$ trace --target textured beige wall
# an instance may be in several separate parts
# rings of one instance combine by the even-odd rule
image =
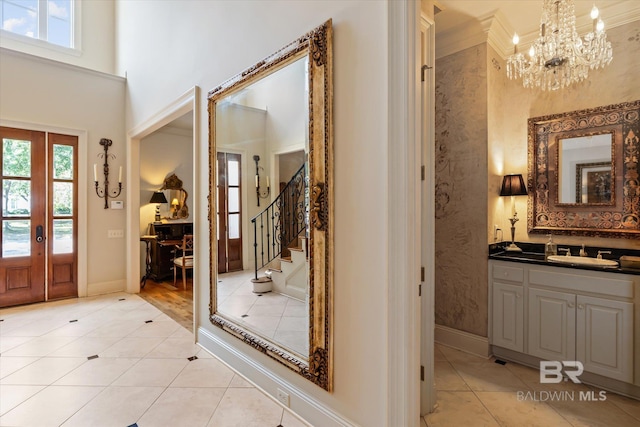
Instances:
[[[487,244],[484,231],[487,226],[487,138],[488,134],[487,87],[487,45],[479,45],[439,60],[436,65],[436,240],[436,258],[435,317],[436,323],[483,336],[487,335]]]
[[[487,337],[487,242],[493,242],[494,224],[503,230],[505,240],[510,240],[510,201],[498,196],[503,174],[520,173],[527,177],[527,120],[532,117],[577,110],[640,99],[640,26],[635,22],[607,31],[615,54],[612,63],[605,69],[591,72],[587,81],[560,91],[545,92],[523,88],[520,81],[507,80],[505,62],[488,44],[482,44],[439,59],[436,64],[436,282],[435,320],[437,324]],[[560,243],[640,249],[640,241],[631,239],[605,239],[559,236],[555,240]],[[546,236],[526,233],[527,197],[516,197],[516,207],[520,220],[516,225],[516,241],[545,242]]]
[[[502,68],[499,72],[489,65],[489,76],[493,72],[501,75],[494,80],[503,82],[490,85],[491,90],[505,90],[498,107],[504,112],[503,132],[490,139],[488,147],[489,155],[488,181],[491,190],[488,195],[488,206],[489,242],[493,239],[493,224],[498,224],[505,232],[505,239],[508,239],[510,208],[509,202],[498,196],[501,175],[509,173],[521,173],[527,177],[527,120],[532,117],[578,110],[640,99],[640,26],[638,21],[606,31],[613,47],[613,61],[609,66],[601,70],[591,71],[587,80],[579,84],[562,90],[546,92],[522,88],[521,81],[511,81],[506,78],[504,62],[494,51],[490,53],[489,64],[495,60]],[[640,249],[640,239],[595,238],[564,236],[557,236],[554,240],[562,244],[585,244],[589,246],[601,246]],[[542,234],[527,234],[526,218],[527,204],[527,197],[517,197],[517,210],[521,219],[517,224],[516,233],[516,241],[544,242],[547,238]]]

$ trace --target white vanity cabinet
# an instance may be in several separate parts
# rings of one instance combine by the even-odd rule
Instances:
[[[530,288],[528,294],[529,319],[528,326],[528,354],[547,360],[566,361],[582,361],[585,371],[628,382],[633,382],[633,303],[534,288]]]
[[[576,336],[575,295],[571,294],[543,289],[529,288],[528,293],[528,354],[547,360],[562,361],[574,361],[576,353],[575,348]]]
[[[634,383],[634,296],[640,286],[640,276],[565,268],[533,264],[490,260],[491,300],[491,342],[497,355],[501,354],[500,348],[510,350],[540,359],[556,361],[581,361],[584,367],[584,371],[627,383]]]
[[[576,360],[582,361],[586,372],[591,372],[626,382],[633,382],[633,303],[579,295],[576,298]]]
[[[512,350],[520,352],[524,352],[524,300],[523,277],[523,268],[498,265],[493,268],[493,281],[492,304],[493,308],[492,319],[492,330],[493,344]]]

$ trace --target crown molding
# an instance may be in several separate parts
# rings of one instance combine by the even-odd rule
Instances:
[[[1,46],[0,47],[0,56],[10,56],[23,59],[29,61],[56,67],[67,70],[86,74],[121,82],[125,82],[126,78],[121,76],[115,75],[69,63],[64,62],[13,49]]]
[[[436,49],[435,55],[436,59],[443,57],[482,43],[487,42],[490,28],[493,20],[498,11],[496,10],[475,20],[468,21],[449,30],[444,32],[436,33],[435,41]],[[436,22],[436,32],[437,30],[437,20]]]
[[[474,20],[465,22],[447,31],[437,33],[435,38],[436,50],[436,59],[444,57],[485,42],[492,46],[503,59],[509,56],[513,51],[512,37],[515,30],[508,20],[500,10],[495,10]],[[603,3],[599,8],[607,29],[613,28],[633,22],[640,21],[640,1],[621,1]],[[538,27],[523,34],[518,33],[520,37],[519,50],[524,52],[538,36]],[[591,30],[592,22],[588,14],[575,17],[578,34],[582,35]],[[540,17],[535,17],[537,23]]]

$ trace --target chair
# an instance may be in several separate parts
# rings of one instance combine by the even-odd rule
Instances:
[[[176,286],[178,268],[182,269],[182,276],[183,286],[185,290],[187,289],[186,282],[186,269],[192,269],[194,261],[192,253],[193,253],[193,234],[188,234],[183,236],[183,240],[181,245],[176,245],[175,255],[173,260],[174,280],[174,286]],[[192,255],[186,255],[190,253]]]

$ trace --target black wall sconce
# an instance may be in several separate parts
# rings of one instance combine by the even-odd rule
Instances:
[[[108,161],[109,157],[115,159],[116,156],[112,154],[108,154],[108,149],[112,144],[112,140],[102,138],[99,143],[104,147],[104,154],[99,154],[98,157],[103,157],[104,159],[103,169],[104,175],[104,187],[99,187],[97,171],[97,164],[94,164],[94,178],[96,194],[101,198],[105,199],[104,209],[108,209],[108,198],[118,197],[120,195],[122,188],[122,165],[119,169],[118,188],[113,190],[110,194],[109,189],[109,166]]]
[[[260,181],[259,170],[264,168],[259,166],[260,157],[257,154],[252,157],[256,164],[256,169],[255,182],[257,198],[257,206],[260,206],[260,199],[266,199],[270,194],[270,184],[268,174],[266,177],[266,192],[262,195],[260,188]]]

